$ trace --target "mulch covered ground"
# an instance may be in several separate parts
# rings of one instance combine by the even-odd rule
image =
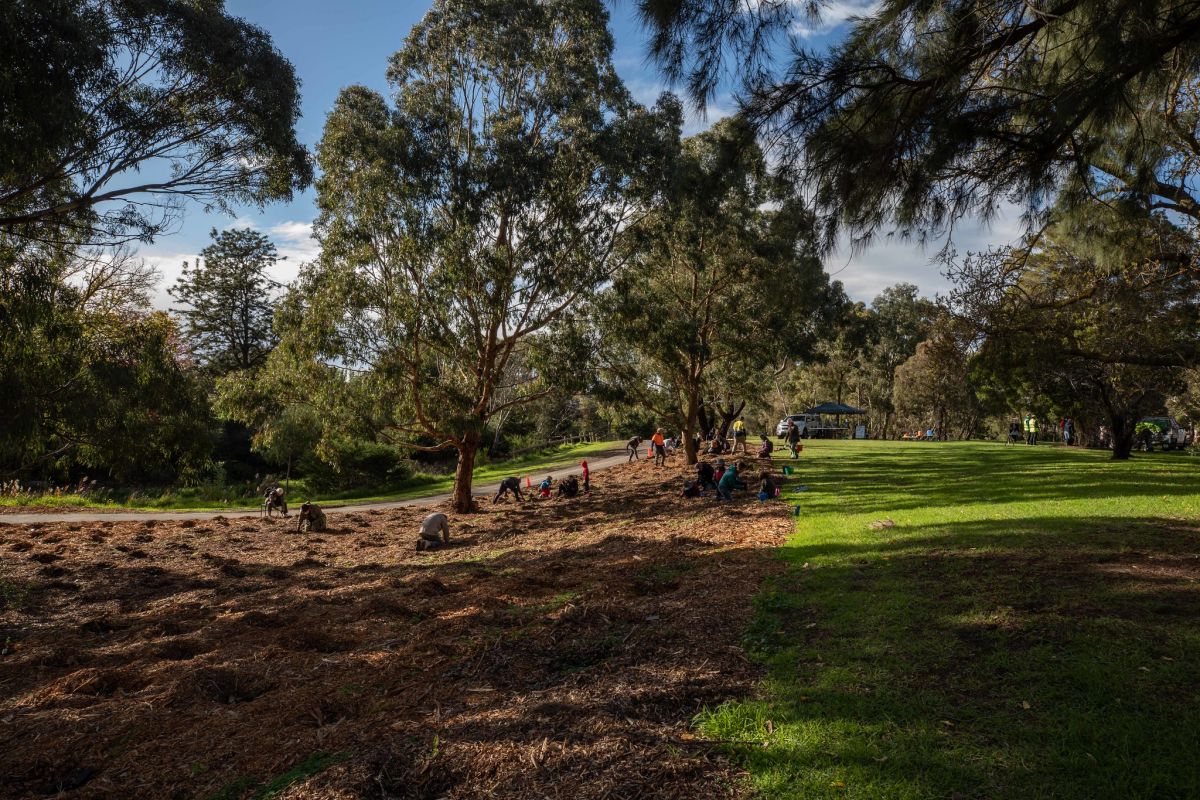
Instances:
[[[737,771],[716,749],[687,732],[698,710],[751,692],[759,674],[738,645],[761,579],[778,566],[770,552],[792,528],[786,504],[743,498],[729,504],[677,498],[684,466],[678,461],[663,470],[642,462],[595,475],[593,495],[581,498],[484,507],[480,514],[452,517],[453,547],[429,554],[414,551],[417,522],[427,509],[332,514],[328,533],[296,535],[293,520],[221,519],[211,522],[117,522],[0,527],[0,788],[5,797],[282,798],[536,798],[735,797],[745,793]]]

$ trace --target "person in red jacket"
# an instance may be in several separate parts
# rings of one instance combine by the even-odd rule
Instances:
[[[584,493],[590,492],[589,467],[586,460],[582,460],[580,464],[582,472],[582,486]]]

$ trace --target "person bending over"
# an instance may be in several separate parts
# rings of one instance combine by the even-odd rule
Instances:
[[[506,497],[509,492],[513,494],[517,502],[522,502],[520,486],[520,480],[516,477],[510,477],[503,480],[500,484],[497,493],[493,499],[493,504],[498,503],[501,499]]]
[[[326,517],[320,506],[310,502],[306,502],[302,504],[299,516],[297,532],[324,532],[326,529]]]
[[[711,489],[715,490],[717,488],[714,470],[712,465],[707,462],[701,461],[696,464],[697,483],[701,489]]]
[[[564,497],[573,498],[578,496],[579,492],[579,483],[577,478],[572,475],[560,482],[557,493],[557,497]]]
[[[643,440],[640,436],[634,436],[627,442],[626,447],[629,454],[627,459],[627,463],[633,460],[640,460],[640,456],[638,451]]]
[[[449,543],[450,533],[449,521],[446,514],[438,512],[430,514],[423,519],[420,525],[417,546],[418,551],[434,550]]]
[[[760,444],[758,452],[758,458],[763,459],[770,459],[773,452],[773,444],[765,434],[760,434]]]

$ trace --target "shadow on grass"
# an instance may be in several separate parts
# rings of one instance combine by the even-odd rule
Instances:
[[[783,551],[792,568],[764,591],[749,642],[756,656],[771,667],[767,702],[735,702],[703,715],[703,729],[714,738],[767,742],[738,748],[761,790],[769,797],[977,798],[1151,798],[1200,796],[1200,703],[1194,691],[1200,679],[1200,537],[1195,526],[1155,517],[1100,521],[1046,517],[892,529],[878,543],[795,545]]]

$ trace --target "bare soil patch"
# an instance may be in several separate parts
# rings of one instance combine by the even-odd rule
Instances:
[[[678,498],[684,467],[678,460],[663,470],[639,463],[597,474],[593,494],[581,498],[494,506],[481,497],[481,514],[452,517],[453,546],[433,553],[415,552],[417,522],[429,509],[397,509],[330,516],[335,528],[320,534],[296,535],[293,520],[221,519],[198,522],[103,522],[0,527],[0,768],[5,796],[232,798],[270,796],[298,798],[532,798],[737,797],[744,791],[736,768],[687,731],[696,711],[751,692],[760,671],[745,659],[740,643],[760,581],[779,566],[770,554],[792,528],[785,504],[744,498],[728,504]]]

